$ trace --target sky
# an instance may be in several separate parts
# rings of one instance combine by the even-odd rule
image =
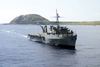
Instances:
[[[73,21],[71,22],[80,21],[100,21],[100,0],[0,0],[0,23],[8,23],[16,17],[21,15],[32,14],[37,14],[42,16],[46,18],[51,21],[55,21],[57,19],[53,17],[57,16],[56,15],[56,8],[58,13],[58,14],[62,17],[58,19],[61,21]]]

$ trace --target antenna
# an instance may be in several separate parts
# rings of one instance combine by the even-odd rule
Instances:
[[[56,17],[57,21],[55,22],[59,22],[59,19],[60,17],[57,12],[57,8],[56,11]]]

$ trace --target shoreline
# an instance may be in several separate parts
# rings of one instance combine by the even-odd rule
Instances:
[[[85,22],[59,22],[59,25],[100,25],[100,21],[87,21]],[[11,24],[9,23],[5,24],[6,23],[0,25],[38,25],[33,23],[34,24],[25,24],[27,23],[23,24]],[[58,23],[51,21],[51,22],[47,24],[43,24],[39,23],[42,25],[51,25],[49,24],[53,25],[57,25]]]

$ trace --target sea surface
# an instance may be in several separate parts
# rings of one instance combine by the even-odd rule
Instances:
[[[62,26],[66,26],[70,29],[74,30],[74,31],[78,36],[77,35],[76,48],[74,49],[70,49],[57,46],[56,46],[40,43],[30,41],[27,37],[28,34],[41,34],[42,32],[42,28],[37,25],[0,25],[0,67],[100,67],[100,26],[88,25],[64,25]]]

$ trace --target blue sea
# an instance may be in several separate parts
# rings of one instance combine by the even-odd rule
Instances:
[[[37,25],[0,25],[0,67],[100,67],[100,26],[86,25],[62,25],[68,27],[70,29],[74,30],[74,31],[77,35],[76,48],[74,49],[70,49],[57,46],[56,46],[40,43],[30,41],[27,37],[28,34],[40,34],[42,33],[42,29]]]

